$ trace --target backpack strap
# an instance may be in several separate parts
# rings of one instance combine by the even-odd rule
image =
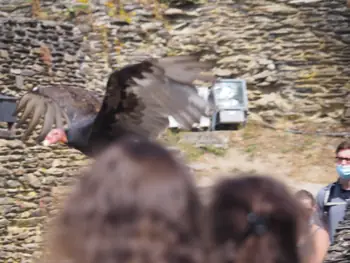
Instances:
[[[344,204],[346,204],[346,201],[342,201],[334,202],[331,201],[334,196],[339,195],[341,190],[338,182],[335,182],[330,185],[330,186],[325,192],[323,204],[323,212],[328,214],[329,208],[332,206]]]
[[[329,188],[325,191],[323,202],[323,211],[325,214],[329,214],[328,213],[330,207],[329,202],[333,196],[334,191],[333,190],[335,186],[336,183],[332,183]]]
[[[316,201],[318,205],[318,207],[316,219],[321,226],[325,227],[328,225],[328,215],[330,207],[331,206],[329,201],[332,200],[333,195],[334,193],[334,189],[337,182],[335,182],[328,185],[324,188],[324,191],[320,191],[316,197]]]

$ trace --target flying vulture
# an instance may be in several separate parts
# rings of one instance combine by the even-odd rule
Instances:
[[[206,62],[200,62],[196,56],[188,56],[184,55],[157,59],[150,59],[134,64],[128,65],[114,72],[109,76],[104,97],[100,98],[93,92],[86,89],[60,86],[37,87],[23,95],[18,102],[15,114],[23,112],[16,127],[20,127],[27,120],[29,124],[21,139],[26,140],[36,127],[40,120],[44,116],[43,126],[37,142],[41,142],[46,146],[57,143],[65,143],[70,147],[74,148],[91,157],[97,154],[112,142],[127,134],[133,134],[155,140],[169,125],[168,116],[172,116],[178,123],[186,129],[190,129],[194,123],[199,123],[201,116],[209,116],[213,110],[213,106],[199,96],[193,84],[194,80],[214,81],[214,76],[202,75],[201,72],[210,70],[211,65]]]

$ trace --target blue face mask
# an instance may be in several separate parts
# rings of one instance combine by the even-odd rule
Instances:
[[[350,180],[350,166],[348,165],[345,166],[341,165],[337,165],[336,168],[336,170],[340,178],[347,180]]]

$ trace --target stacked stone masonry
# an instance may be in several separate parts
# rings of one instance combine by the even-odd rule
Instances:
[[[168,43],[168,47],[176,50],[197,51],[205,53],[205,57],[217,62],[217,74],[225,77],[229,76],[242,78],[248,80],[250,111],[259,114],[265,121],[272,122],[280,118],[327,122],[339,122],[343,116],[345,98],[348,93],[350,82],[350,33],[349,29],[350,13],[342,1],[252,1],[248,0],[197,9],[198,14],[197,18],[191,20],[190,25],[173,32],[173,36]]]
[[[62,195],[65,186],[70,187],[75,181],[76,175],[76,171],[89,163],[80,153],[71,150],[63,149],[59,147],[55,149],[48,149],[38,146],[33,146],[29,147],[19,141],[13,140],[6,140],[0,139],[0,248],[0,262],[14,263],[15,262],[37,262],[40,255],[42,241],[45,223],[49,215],[54,213],[57,208],[54,201]]]
[[[0,83],[2,87],[2,93],[15,96],[21,95],[26,91],[38,85],[47,85],[54,83],[66,85],[82,86],[85,82],[84,78],[78,74],[80,67],[77,55],[82,40],[82,36],[74,32],[74,27],[70,24],[62,24],[58,25],[54,22],[48,21],[39,21],[23,18],[14,19],[0,18],[0,72],[1,76]],[[48,59],[45,59],[45,47],[48,51]]]
[[[164,16],[168,21],[154,19],[152,11],[132,2],[124,5],[126,12],[134,12],[131,22],[108,16],[108,9],[102,1],[92,1],[90,14],[74,17],[73,22],[85,33],[85,41],[83,50],[87,51],[82,69],[88,78],[88,88],[104,87],[107,76],[113,69],[149,56],[159,56],[170,54],[200,52],[204,58],[216,62],[215,72],[220,76],[243,78],[248,81],[250,110],[255,117],[273,123],[279,120],[289,120],[337,123],[348,120],[350,116],[348,109],[347,97],[350,86],[350,71],[349,67],[350,53],[350,34],[349,29],[350,11],[343,0],[322,1],[318,0],[258,1],[216,1],[216,4],[209,4],[188,10],[167,9]],[[44,0],[42,9],[52,16],[63,11],[69,4],[64,5],[67,1]],[[30,9],[24,6],[21,12],[11,4],[12,15],[31,15]]]
[[[17,140],[0,140],[0,262],[32,262],[39,258],[43,227],[48,215],[54,212],[53,200],[56,192],[60,192],[65,185],[71,185],[74,181],[77,170],[88,163],[86,157],[76,151],[60,147],[49,149],[36,145],[32,138],[25,144]],[[84,87],[86,82],[80,70],[81,63],[78,56],[82,40],[82,36],[72,24],[47,21],[39,21],[28,18],[7,18],[0,18],[0,77],[1,93],[9,95],[18,96],[37,85],[49,85],[54,83],[64,85],[71,85]],[[43,59],[42,49],[45,45],[48,49],[52,61]]]
[[[102,95],[109,74],[112,70],[147,57],[199,52],[203,58],[216,62],[215,72],[218,76],[244,78],[248,83],[251,116],[272,123],[287,119],[299,121],[332,122],[346,121],[350,115],[346,112],[350,105],[346,97],[350,86],[350,11],[343,0],[326,0],[220,1],[184,10],[170,8],[164,11],[164,19],[155,18],[151,10],[131,1],[124,5],[125,11],[134,13],[129,21],[107,15],[108,9],[102,0],[91,1],[91,12],[70,17],[66,11],[72,1],[41,0],[41,9],[50,20],[36,20],[31,18],[32,12],[30,2],[22,0],[0,0],[0,77],[1,93],[18,96],[36,85],[49,85],[53,83],[78,86],[96,91]],[[90,161],[76,151],[59,146],[49,149],[35,144],[31,138],[26,144],[16,140],[0,140],[0,248],[0,262],[34,262],[39,257],[43,227],[47,215],[55,212],[54,199],[62,194],[61,190],[75,182],[77,172]],[[341,230],[329,256],[338,258],[330,262],[345,262],[337,250],[341,246],[349,248],[348,230]],[[50,51],[51,63],[42,58],[45,47]]]

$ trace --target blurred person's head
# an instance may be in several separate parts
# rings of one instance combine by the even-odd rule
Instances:
[[[67,201],[56,222],[55,230],[50,248],[54,250],[52,256],[55,261],[59,258],[71,260],[75,263],[121,263],[125,262],[140,263],[189,263],[202,261],[201,246],[201,230],[200,226],[201,212],[200,201],[188,169],[171,155],[167,150],[158,144],[143,140],[135,141],[131,139],[126,139],[111,146],[98,157],[92,167],[83,177]]]
[[[306,219],[310,221],[316,210],[316,201],[313,195],[309,191],[305,190],[300,190],[296,192],[295,196],[301,203],[305,211]]]
[[[264,176],[256,176],[248,174],[242,174],[238,177],[225,179],[217,184],[214,189],[212,202],[209,208],[209,234],[211,242],[213,254],[213,260],[222,263],[232,262],[235,263],[253,263],[257,262],[262,263],[297,263],[299,260],[297,245],[298,236],[304,224],[301,214],[301,207],[299,203],[292,195],[283,184],[271,178]]]
[[[345,140],[338,145],[335,154],[336,152],[336,170],[338,174],[341,181],[350,181],[350,140]]]

